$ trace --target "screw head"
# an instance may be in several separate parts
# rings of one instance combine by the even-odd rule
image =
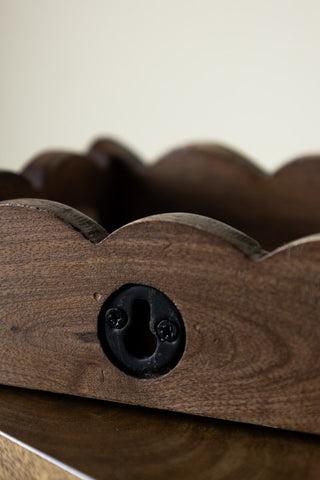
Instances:
[[[178,329],[175,323],[167,319],[164,319],[159,322],[156,327],[156,331],[157,335],[161,342],[173,342],[177,339],[178,335]]]
[[[106,320],[112,328],[117,329],[121,329],[127,324],[128,318],[127,313],[122,309],[118,307],[114,307],[109,309],[108,309],[105,314],[105,318]]]

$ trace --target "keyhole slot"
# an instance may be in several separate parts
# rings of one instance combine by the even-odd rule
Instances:
[[[153,287],[144,285],[126,284],[110,295],[103,304],[98,317],[98,334],[101,346],[105,354],[113,365],[123,372],[136,378],[150,380],[166,374],[176,367],[184,352],[186,335],[184,323],[177,308],[166,294]]]
[[[150,306],[147,300],[137,299],[133,301],[132,310],[131,325],[126,333],[125,340],[125,345],[129,353],[135,357],[140,359],[147,358],[153,355],[157,346],[157,339],[150,329]]]

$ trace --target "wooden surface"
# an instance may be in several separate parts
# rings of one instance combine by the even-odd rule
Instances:
[[[55,200],[77,208],[102,224],[109,232],[129,222],[152,214],[174,212],[185,212],[203,215],[225,222],[243,231],[260,242],[267,249],[273,249],[285,243],[320,231],[320,198],[319,194],[320,170],[320,156],[315,155],[292,161],[273,174],[268,174],[258,168],[245,157],[236,152],[217,145],[192,145],[171,151],[150,166],[146,166],[136,155],[120,144],[108,139],[102,139],[95,142],[84,154],[68,152],[46,152],[33,159],[19,175],[2,172],[0,176],[0,200],[27,197]]]
[[[149,190],[159,203],[148,214],[180,211],[204,215],[224,222],[243,231],[260,242],[267,249],[273,249],[296,238],[320,232],[320,199],[318,186],[320,179],[320,156],[311,156],[289,162],[273,174],[269,174],[258,168],[245,157],[232,150],[209,144],[210,145],[193,145],[170,152],[155,163],[153,167],[146,172]]]
[[[260,427],[256,427],[186,415],[127,406],[98,401],[11,388],[0,387],[0,430],[39,450],[45,454],[98,480],[142,480],[151,478],[156,480],[172,478],[184,480],[195,479],[236,480],[240,479],[279,480],[318,479],[320,475],[320,439],[316,436]],[[10,450],[3,454],[6,440],[0,436],[1,453],[0,468],[0,478],[61,479],[71,479],[60,469],[60,476],[54,476],[53,470],[45,477],[47,465],[42,466],[42,477],[39,470],[30,471],[28,460],[19,452],[19,462],[13,467],[11,461],[14,454]],[[12,472],[19,472],[20,476],[12,476]],[[3,476],[8,470],[11,476]]]
[[[22,201],[0,204],[1,267],[0,286],[1,323],[0,328],[0,383],[121,402],[314,433],[320,433],[320,328],[318,312],[320,297],[320,236],[305,239],[268,254],[254,241],[237,231],[214,220],[188,214],[155,216],[127,225],[101,240],[102,228],[79,213],[52,203]],[[180,363],[167,375],[150,380],[142,380],[128,376],[113,365],[102,351],[97,334],[97,319],[103,301],[124,284],[152,285],[168,296],[180,311],[186,327],[186,348]],[[86,231],[99,232],[89,240],[80,232],[82,224]]]
[[[45,455],[41,452],[35,450],[28,445],[24,444],[0,431],[0,480],[19,480],[23,479],[34,480],[78,480],[84,477],[73,473],[68,467]]]

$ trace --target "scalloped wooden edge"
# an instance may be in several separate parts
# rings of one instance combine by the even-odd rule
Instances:
[[[58,218],[68,225],[71,225],[74,229],[78,231],[87,239],[96,244],[100,242],[108,236],[108,232],[100,225],[88,216],[73,208],[58,202],[40,199],[26,199],[22,198],[20,199],[16,199],[0,202],[0,207],[18,207],[38,210],[46,212],[51,214]]]
[[[156,221],[159,222],[171,222],[183,225],[200,230],[210,235],[221,239],[235,248],[251,260],[264,260],[292,249],[300,247],[308,244],[320,242],[320,233],[306,236],[288,243],[270,251],[264,250],[258,242],[241,231],[229,225],[214,219],[200,215],[192,214],[181,212],[153,215],[139,219],[129,223],[110,233],[106,230],[98,223],[78,210],[67,205],[57,202],[48,200],[38,199],[21,198],[0,202],[0,207],[14,207],[29,208],[45,212],[51,214],[73,228],[94,244],[98,244],[119,234],[122,230],[134,227],[134,225]]]
[[[269,179],[281,175],[286,174],[289,169],[304,168],[309,164],[320,161],[320,154],[310,154],[300,155],[286,161],[281,165],[272,171],[268,171],[251,158],[249,154],[241,153],[236,149],[219,143],[200,142],[198,143],[192,143],[174,148],[163,154],[148,166],[149,168],[157,167],[159,163],[169,161],[171,162],[174,157],[191,153],[212,156],[220,157],[223,161],[227,161],[234,164],[236,168],[241,168],[246,171],[266,179]]]
[[[320,163],[320,154],[311,154],[301,155],[287,161],[279,167],[270,172],[266,170],[244,153],[239,153],[237,150],[218,143],[192,143],[170,149],[169,151],[155,159],[151,163],[147,163],[119,142],[107,137],[103,137],[93,142],[85,153],[68,151],[70,152],[46,151],[40,153],[33,158],[16,174],[24,177],[32,183],[32,170],[39,167],[43,168],[52,165],[52,169],[73,157],[85,159],[89,163],[93,163],[102,168],[106,168],[106,159],[103,155],[116,155],[128,162],[132,168],[140,170],[142,169],[151,170],[159,168],[160,164],[167,162],[172,162],[177,156],[189,154],[199,154],[219,157],[222,161],[226,161],[234,165],[235,169],[243,169],[246,173],[250,173],[267,180],[277,177],[287,175],[293,170],[302,168],[304,171],[315,163]],[[0,175],[4,173],[11,173],[13,172],[0,171]],[[35,186],[39,186],[39,182],[35,181]]]
[[[34,198],[51,199],[74,206],[105,225],[112,231],[138,218],[171,211],[172,196],[182,196],[184,187],[187,196],[191,187],[191,197],[196,198],[198,189],[201,198],[197,212],[212,218],[217,218],[256,239],[266,247],[273,250],[285,243],[316,233],[320,227],[320,201],[316,179],[320,177],[320,156],[313,155],[295,159],[272,173],[267,173],[243,155],[231,149],[216,144],[195,144],[175,149],[164,155],[151,165],[146,165],[135,155],[119,143],[109,139],[100,139],[93,143],[86,153],[48,152],[39,155],[29,162],[19,175],[0,171],[0,198]],[[192,168],[204,179],[206,170],[215,182],[214,175],[218,175],[219,191],[211,194],[208,181],[203,193],[186,169]],[[71,171],[76,175],[76,191],[69,190],[64,173],[65,168],[68,177]],[[152,213],[152,197],[145,201],[142,196],[154,188],[156,197],[156,208]],[[192,212],[190,197],[186,204],[189,208],[175,208],[175,211]],[[226,195],[222,187],[224,183],[236,192]],[[186,166],[182,180],[178,179],[184,162]],[[138,195],[139,199],[132,201],[129,197]],[[166,199],[161,207],[162,192]],[[275,242],[269,235],[274,230]],[[1,197],[1,188],[8,193]],[[202,166],[198,167],[199,159],[203,160]],[[85,192],[85,198],[81,199],[81,192]],[[265,215],[266,229],[262,224]],[[88,171],[91,179],[88,187]],[[55,199],[55,190],[60,191]],[[124,185],[120,184],[124,175]],[[141,181],[143,187],[140,195]]]
[[[307,238],[267,255],[252,239],[230,227],[214,220],[190,214],[160,215],[138,220],[121,228],[94,244],[88,240],[88,234],[97,224],[75,210],[58,203],[17,200],[0,203],[3,214],[1,225],[3,234],[2,249],[5,260],[2,265],[1,296],[2,313],[0,381],[6,384],[121,402],[315,433],[320,433],[319,360],[318,352],[320,335],[318,318],[320,254],[319,236]],[[145,382],[129,376],[115,367],[103,353],[98,339],[96,323],[102,302],[124,284],[144,284],[153,286],[168,295],[177,306],[185,322],[187,337],[186,350],[179,364],[166,375]],[[26,239],[27,248],[20,249]],[[102,237],[106,231],[98,230]]]

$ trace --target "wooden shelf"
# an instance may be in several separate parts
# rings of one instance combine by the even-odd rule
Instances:
[[[43,453],[97,480],[116,480],[121,479],[134,480],[174,478],[178,480],[235,479],[239,478],[268,480],[287,479],[318,479],[320,474],[320,438],[314,435],[302,434],[211,419],[72,397],[5,387],[0,388],[0,430],[39,450]],[[34,462],[23,463],[23,470],[18,470],[16,464],[9,463],[10,475],[4,477],[0,469],[0,479],[47,478],[35,475]],[[41,465],[42,472],[50,472],[49,478],[68,479],[72,477],[62,469],[56,477],[52,473],[53,467],[50,463]],[[7,444],[8,456],[12,457],[12,451],[6,439],[0,436],[2,459],[6,464],[7,458],[2,455]]]
[[[148,168],[138,157],[118,143],[100,139],[84,154],[51,152],[38,156],[19,174],[0,172],[0,343],[0,384],[0,406],[1,454],[0,479],[41,478],[72,478],[82,473],[97,479],[192,478],[239,479],[318,479],[320,474],[320,438],[309,434],[320,434],[320,194],[320,156],[298,159],[271,176],[261,171],[241,155],[216,145],[194,145],[173,151]],[[266,426],[306,433],[302,434],[270,429]]]

